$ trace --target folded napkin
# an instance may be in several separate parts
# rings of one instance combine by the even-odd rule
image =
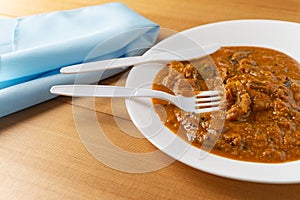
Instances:
[[[13,19],[0,19],[0,112],[0,117],[34,105],[55,97],[48,91],[53,85],[78,83],[85,84],[91,84],[120,72],[125,69],[109,70],[105,70],[95,73],[88,73],[77,75],[66,75],[58,73],[60,68],[69,65],[98,60],[120,57],[139,55],[154,44],[159,31],[159,26],[131,10],[123,4],[119,3],[110,3],[102,5],[87,7],[74,10],[49,13]]]

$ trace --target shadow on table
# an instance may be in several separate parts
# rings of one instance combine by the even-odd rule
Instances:
[[[271,200],[278,199],[300,199],[300,184],[268,184],[256,183],[241,181],[234,180],[220,177],[202,172],[192,168],[189,177],[194,184],[199,184],[199,180],[205,184],[201,184],[202,190],[213,191],[217,192],[219,196],[227,197],[230,199],[273,199]]]

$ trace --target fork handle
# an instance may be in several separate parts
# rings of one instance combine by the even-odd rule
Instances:
[[[101,70],[106,69],[112,69],[126,67],[138,64],[142,64],[147,62],[151,59],[150,57],[142,56],[131,56],[133,57],[128,57],[112,59],[99,61],[92,62],[88,63],[78,64],[67,67],[62,68],[60,71],[62,73],[69,74],[85,72],[92,72]]]
[[[117,97],[121,98],[144,97],[148,97],[161,99],[169,101],[176,104],[178,102],[175,96],[171,95],[167,93],[155,90],[140,88],[131,88],[116,86],[94,85],[63,85],[59,86],[53,86],[50,91],[54,94],[69,96],[78,97]]]

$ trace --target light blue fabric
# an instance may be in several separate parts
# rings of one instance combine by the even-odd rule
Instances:
[[[108,70],[97,73],[82,74],[78,76],[74,75],[68,75],[58,74],[61,67],[79,63],[111,58],[127,56],[139,55],[154,44],[159,30],[159,26],[133,11],[121,3],[111,3],[102,5],[82,8],[74,10],[49,13],[14,19],[0,19],[0,112],[0,117],[17,111],[55,97],[49,93],[50,86],[61,84],[73,84],[76,78],[76,83],[92,83],[120,72],[124,69],[114,70]]]

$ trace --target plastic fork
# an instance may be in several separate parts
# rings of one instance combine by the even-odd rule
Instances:
[[[140,88],[131,88],[115,86],[91,85],[63,85],[59,86],[53,86],[50,91],[54,94],[69,96],[78,97],[100,97],[125,98],[132,99],[138,97],[147,97],[160,99],[165,100],[170,102],[181,109],[188,112],[201,113],[216,111],[219,109],[220,100],[219,91],[216,90],[212,91],[203,91],[196,95],[191,97],[185,97],[181,95],[172,95],[168,93],[160,91],[148,89]]]

